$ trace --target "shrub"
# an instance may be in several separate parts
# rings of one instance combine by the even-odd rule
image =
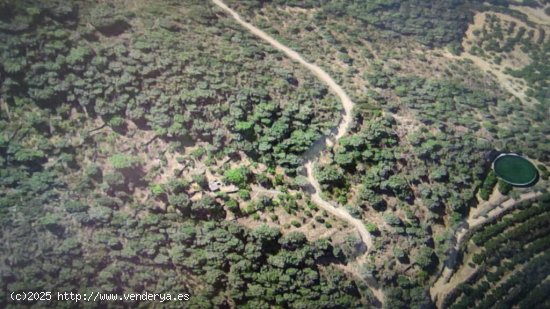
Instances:
[[[87,60],[87,59],[91,57],[93,53],[92,49],[86,46],[87,45],[82,45],[80,46],[74,47],[69,53],[66,58],[67,63],[72,66],[77,65],[84,64]]]
[[[242,189],[240,191],[239,189],[238,195],[241,199],[246,200],[244,201],[250,200],[250,192],[248,190]]]
[[[160,184],[152,184],[150,187],[151,192],[154,197],[158,197],[164,194],[165,193],[165,189],[164,185]]]
[[[513,188],[510,184],[502,180],[499,180],[498,183],[498,189],[500,193],[504,195],[508,195],[508,194]]]
[[[106,184],[112,187],[119,186],[125,184],[125,178],[123,174],[119,172],[115,171],[116,172],[106,174],[104,177],[104,180]]]
[[[83,203],[79,201],[67,201],[65,205],[65,207],[66,211],[70,213],[85,212],[89,207]]]
[[[240,212],[239,211],[239,205],[237,201],[233,199],[230,199],[230,200],[226,202],[226,205],[229,210],[234,213]]]
[[[43,226],[49,231],[56,235],[61,235],[64,231],[64,227],[60,224],[63,220],[62,216],[58,214],[48,214],[43,217],[39,219],[39,224]]]
[[[109,159],[109,163],[116,169],[125,169],[132,168],[138,165],[139,161],[140,161],[138,157],[130,155],[122,154],[114,154],[116,155],[112,155]]]
[[[496,185],[498,180],[495,173],[492,171],[490,171],[487,176],[484,180],[480,190],[480,197],[484,200],[488,200],[493,190],[495,185]]]
[[[240,187],[244,187],[247,184],[248,178],[250,174],[250,170],[244,167],[238,167],[240,168],[236,168],[228,170],[224,173],[224,176],[225,180]]]
[[[365,226],[368,232],[372,234],[375,234],[379,232],[377,225],[373,223],[369,222],[370,223],[366,223]]]
[[[115,36],[120,34],[127,30],[130,26],[127,19],[123,15],[119,13],[117,9],[112,5],[101,4],[96,6],[91,13],[91,24],[98,30],[103,34],[109,36]]]

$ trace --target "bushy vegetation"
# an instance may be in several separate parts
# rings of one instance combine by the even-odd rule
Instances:
[[[125,7],[118,3],[100,4],[84,1],[77,5],[55,1],[9,1],[0,3],[0,165],[1,276],[0,307],[20,306],[9,302],[7,291],[75,291],[191,293],[190,309],[233,306],[255,308],[273,305],[284,307],[365,307],[365,289],[325,261],[345,261],[328,239],[309,243],[302,233],[282,235],[278,229],[264,227],[254,230],[226,221],[226,209],[240,213],[238,196],[209,193],[205,173],[194,165],[215,163],[222,156],[237,157],[241,151],[271,166],[285,166],[290,174],[301,162],[300,155],[323,133],[338,121],[338,106],[325,87],[293,65],[283,61],[281,55],[250,38],[229,20],[219,19],[210,6],[190,0],[184,4],[162,1],[142,7]],[[249,186],[250,172],[245,167],[227,171],[227,182],[238,184],[250,199]],[[54,307],[74,305],[54,302],[29,305]],[[290,197],[284,202],[296,211]],[[196,149],[187,155],[185,149]],[[276,183],[281,186],[284,175]]]
[[[282,22],[283,30],[274,27],[282,19],[258,18],[261,27],[308,57],[322,56],[320,65],[336,79],[357,103],[351,131],[323,154],[314,172],[328,198],[363,222],[375,241],[359,274],[344,273],[333,265],[352,261],[365,250],[357,237],[347,235],[351,229],[317,208],[302,189],[309,181],[296,173],[303,162],[302,155],[340,121],[340,106],[335,97],[309,73],[239,27],[209,2],[192,0],[144,2],[81,1],[69,4],[58,1],[0,1],[0,224],[0,307],[9,307],[6,292],[28,290],[130,292],[191,292],[190,308],[234,307],[243,308],[364,308],[374,299],[360,279],[375,279],[382,285],[387,308],[430,308],[429,284],[448,251],[453,229],[477,203],[476,193],[486,201],[495,188],[514,197],[517,192],[497,181],[484,158],[489,149],[518,150],[541,162],[541,178],[549,177],[545,165],[550,158],[547,113],[547,43],[526,32],[502,40],[493,38],[493,27],[482,34],[482,52],[500,54],[519,46],[528,51],[535,61],[524,68],[507,72],[529,82],[531,95],[541,103],[526,107],[500,90],[469,79],[467,61],[452,63],[443,78],[418,74],[396,62],[408,56],[431,68],[432,54],[412,54],[409,44],[421,52],[449,44],[455,52],[478,1],[242,1],[229,3],[254,13],[265,6],[286,17],[280,6],[311,8],[309,20]],[[447,302],[456,306],[491,306],[507,287],[514,291],[498,305],[518,304],[524,307],[542,300],[548,284],[537,284],[547,272],[546,234],[548,197],[476,233],[472,239],[483,250],[474,255],[480,275]],[[530,262],[496,290],[484,282],[502,279],[518,264],[516,255]],[[317,227],[325,230],[307,235],[344,235],[340,244],[330,239],[309,240],[300,231],[315,232]],[[208,188],[212,177],[236,188],[234,192]],[[517,284],[535,271],[537,279],[524,289]],[[287,34],[309,35],[306,42],[291,42]],[[57,307],[59,303],[35,305]]]
[[[385,105],[388,110],[394,112],[401,110],[412,110],[419,121],[430,126],[447,126],[446,131],[461,129],[470,133],[485,134],[485,129],[493,138],[493,146],[498,149],[515,151],[520,150],[526,155],[546,162],[550,159],[548,155],[548,137],[544,132],[548,131],[548,122],[542,121],[546,110],[544,105],[524,106],[518,99],[506,99],[479,89],[474,89],[452,79],[428,79],[415,76],[396,74],[392,67],[376,65],[374,70],[368,73],[366,77],[372,85],[384,89],[391,89],[400,99],[384,101],[385,97],[378,95],[371,96],[376,100]],[[482,148],[490,145],[489,142],[478,142]]]
[[[377,31],[381,31],[386,38],[391,38],[397,36],[412,37],[421,43],[430,46],[440,46],[452,43],[458,45],[473,15],[472,11],[476,6],[476,1],[438,1],[431,3],[416,0],[400,1],[374,1],[362,2],[343,0],[319,1],[315,0],[301,1],[283,1],[273,0],[271,1],[244,1],[238,4],[253,10],[269,3],[275,5],[287,5],[292,7],[309,8],[323,8],[317,14],[317,18],[321,19],[344,18],[351,18],[358,21],[364,27],[374,27]]]
[[[492,171],[488,173],[488,174],[484,180],[481,187],[479,192],[480,196],[483,200],[488,200],[498,180],[495,173]]]
[[[550,93],[550,67],[547,60],[550,56],[550,42],[544,29],[540,27],[536,29],[533,24],[523,25],[518,25],[516,21],[504,21],[496,15],[488,14],[486,21],[482,28],[474,30],[474,41],[470,51],[472,54],[487,58],[498,64],[508,58],[513,58],[514,49],[518,49],[528,57],[530,61],[525,65],[519,68],[514,68],[506,67],[504,71],[514,77],[522,79],[525,81],[529,88],[526,94],[538,101],[542,109],[548,109]]]
[[[478,206],[478,197],[487,200],[495,188],[515,198],[519,193],[498,182],[485,155],[492,149],[519,151],[532,158],[548,163],[547,115],[547,108],[541,104],[525,104],[498,86],[498,81],[468,59],[456,60],[441,49],[431,53],[426,50],[445,46],[456,55],[460,55],[464,33],[477,10],[495,10],[528,21],[526,16],[507,8],[508,1],[438,1],[427,4],[413,1],[388,2],[312,1],[227,1],[237,10],[279,40],[299,51],[310,61],[322,67],[338,80],[357,104],[352,131],[322,158],[315,172],[327,198],[343,207],[354,217],[363,219],[367,227],[377,237],[372,259],[376,265],[367,265],[366,274],[386,283],[386,302],[396,307],[422,303],[422,295],[436,271],[453,251],[453,227],[460,228],[471,208]],[[527,38],[539,38],[526,32],[524,37],[509,43],[512,49],[521,46]],[[400,272],[405,270],[411,281],[399,280]],[[397,117],[380,117],[381,110]],[[522,5],[536,6],[536,2],[527,2]],[[406,255],[399,248],[410,248]],[[398,261],[386,259],[399,255]],[[505,52],[494,50],[495,55]]]
[[[75,17],[61,23],[47,18],[48,9],[31,24],[37,28],[20,34],[4,33],[0,62],[5,74],[2,90],[8,105],[28,98],[41,107],[54,108],[66,102],[93,117],[98,117],[121,133],[127,125],[124,119],[132,121],[140,128],[154,131],[157,136],[180,142],[187,139],[210,142],[213,150],[229,154],[242,150],[266,163],[282,165],[291,170],[300,164],[299,156],[333,123],[322,118],[328,115],[336,116],[336,103],[325,87],[308,76],[298,81],[293,67],[272,65],[267,61],[254,61],[266,57],[277,63],[269,51],[249,39],[246,44],[238,43],[246,40],[247,34],[233,31],[220,32],[225,22],[220,20],[218,27],[204,28],[196,33],[193,20],[174,15],[165,16],[163,21],[175,27],[159,26],[149,30],[130,29],[127,20],[125,28],[119,25],[124,12],[120,8],[98,6],[93,8],[88,18],[96,29],[89,29],[83,25],[73,32],[64,27],[79,22]],[[124,31],[133,33],[128,40],[108,40],[102,36],[106,30],[110,36]],[[213,24],[217,23],[217,17],[203,7],[204,21]],[[202,37],[214,35],[215,39],[209,45],[202,41]],[[23,11],[20,16],[30,19]]]

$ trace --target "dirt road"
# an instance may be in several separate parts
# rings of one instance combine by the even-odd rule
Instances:
[[[336,217],[345,221],[356,229],[367,249],[365,255],[359,260],[363,262],[366,261],[366,256],[373,247],[372,237],[361,220],[354,218],[343,208],[334,205],[322,198],[321,187],[314,175],[314,166],[322,152],[328,147],[334,146],[335,142],[346,134],[352,122],[352,112],[354,104],[345,91],[322,69],[316,65],[307,61],[299,54],[293,50],[279,42],[268,34],[242,19],[239,14],[230,8],[220,0],[212,0],[215,4],[226,12],[235,19],[238,23],[257,36],[288,56],[290,58],[305,67],[324,83],[329,87],[330,91],[340,99],[343,109],[341,113],[342,117],[338,126],[327,136],[325,136],[316,142],[312,146],[304,155],[304,161],[306,162],[304,166],[309,185],[306,190],[310,195],[313,202],[322,209]],[[383,304],[384,295],[381,289],[370,286],[375,296]]]
[[[372,240],[370,235],[361,221],[352,217],[345,209],[336,207],[321,197],[321,188],[314,176],[314,165],[321,152],[327,145],[331,145],[346,134],[349,127],[352,121],[352,112],[354,104],[346,93],[326,72],[316,65],[306,61],[296,52],[279,42],[263,31],[242,19],[239,14],[231,9],[220,0],[213,0],[214,3],[228,13],[240,24],[252,33],[284,53],[290,58],[304,66],[328,86],[331,91],[340,98],[343,108],[342,119],[337,128],[332,132],[331,136],[325,137],[314,144],[304,157],[307,162],[305,165],[308,179],[312,188],[311,193],[312,201],[316,203],[319,207],[339,218],[346,221],[356,228],[368,249],[372,248]]]

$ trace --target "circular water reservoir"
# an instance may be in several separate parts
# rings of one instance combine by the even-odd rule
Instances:
[[[512,185],[525,187],[526,186],[530,186],[534,184],[538,178],[538,172],[535,166],[527,159],[517,154],[508,153],[499,155],[493,162],[493,168],[496,175],[504,181]]]

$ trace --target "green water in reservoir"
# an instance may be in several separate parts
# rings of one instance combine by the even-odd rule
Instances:
[[[506,154],[500,156],[495,160],[493,165],[496,175],[505,181],[513,185],[522,186],[528,186],[534,183],[538,176],[538,172],[534,165],[528,160],[518,155],[512,154]]]

